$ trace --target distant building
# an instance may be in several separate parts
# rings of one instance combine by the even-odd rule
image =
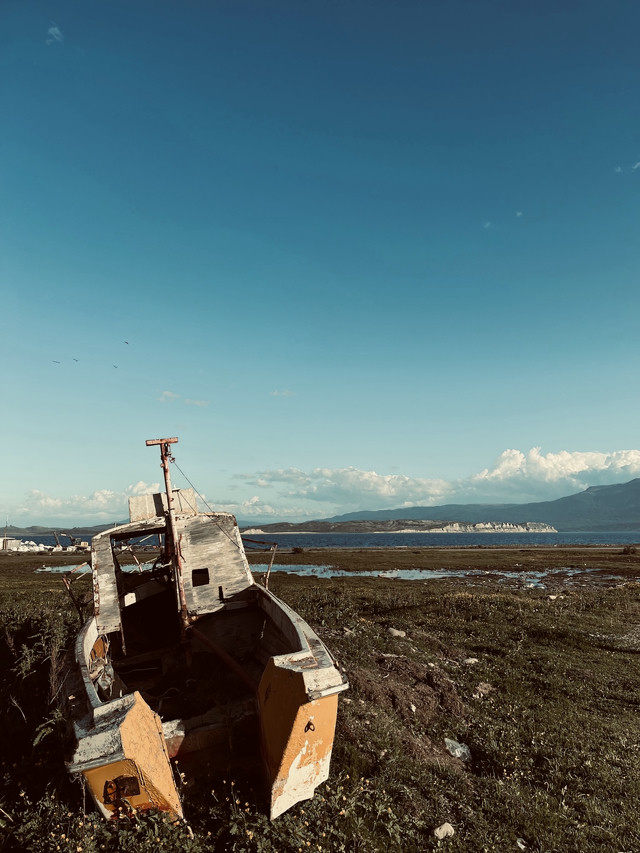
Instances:
[[[42,553],[48,550],[44,545],[38,544],[32,541],[25,541],[18,539],[9,537],[5,535],[0,541],[0,553],[13,552],[27,552]]]

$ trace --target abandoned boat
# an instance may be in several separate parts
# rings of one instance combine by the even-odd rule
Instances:
[[[305,621],[252,576],[234,515],[198,512],[194,489],[172,490],[169,471],[173,438],[146,441],[147,445],[159,445],[167,493],[130,498],[130,522],[94,536],[92,544],[93,613],[84,624],[75,644],[75,663],[65,696],[75,738],[68,770],[72,775],[81,774],[100,812],[108,819],[137,810],[157,809],[177,818],[184,817],[172,761],[190,777],[205,769],[227,773],[260,765],[266,781],[269,817],[274,818],[299,801],[312,797],[316,787],[328,777],[339,695],[349,684],[325,646]],[[162,552],[150,568],[138,564],[138,571],[123,571],[118,560],[130,543],[146,536],[156,536]]]

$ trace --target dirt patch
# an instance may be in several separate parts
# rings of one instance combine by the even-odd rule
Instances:
[[[425,766],[430,765],[446,766],[455,772],[462,773],[465,767],[462,761],[449,755],[440,739],[433,741],[427,733],[443,717],[464,720],[467,711],[454,685],[445,673],[436,666],[423,664],[400,655],[381,654],[376,658],[376,668],[355,668],[349,671],[353,692],[359,695],[376,716],[381,714],[400,723],[400,748],[405,756]]]
[[[376,659],[377,670],[359,668],[349,673],[351,682],[361,695],[375,707],[388,712],[393,712],[405,722],[416,722],[422,727],[426,728],[432,726],[437,716],[442,713],[459,718],[464,718],[466,710],[453,682],[437,667],[422,664],[399,655],[381,655]]]

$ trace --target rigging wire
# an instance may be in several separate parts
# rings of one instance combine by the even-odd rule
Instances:
[[[184,478],[189,484],[194,491],[203,503],[211,513],[215,512],[209,505],[204,497],[197,489],[187,476],[182,470],[173,457],[172,456],[171,461],[180,472]],[[196,511],[197,513],[197,507],[192,507]]]
[[[177,463],[174,457],[171,455],[170,460],[180,472],[184,478],[211,514],[216,515],[215,511],[208,503],[202,494],[197,489]],[[211,520],[230,541],[240,550],[240,546],[236,539],[227,532],[218,521],[212,518]],[[197,506],[191,508],[197,513],[198,511]],[[188,501],[185,496],[186,503],[188,503]]]
[[[197,489],[177,463],[174,456],[170,455],[170,460],[175,466],[212,515],[216,515],[215,511],[208,503],[204,497]],[[211,520],[228,539],[240,550],[240,545],[233,536],[230,535],[219,522],[212,518]],[[268,576],[271,570],[275,556],[275,551],[277,548],[277,543],[264,543],[260,540],[250,540],[261,544],[269,544],[272,552],[272,556],[267,575],[267,584],[268,582]],[[198,510],[197,507],[191,507],[197,514]],[[184,500],[191,506],[185,495]]]

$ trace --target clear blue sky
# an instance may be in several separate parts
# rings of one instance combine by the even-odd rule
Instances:
[[[621,0],[572,2],[260,0],[5,0],[0,6],[0,252],[3,384],[0,510],[14,524],[102,521],[126,516],[125,494],[151,486],[160,476],[156,452],[144,448],[145,438],[178,435],[177,463],[213,507],[233,509],[242,519],[323,517],[352,509],[450,502],[547,499],[597,483],[624,482],[640,474],[638,368],[640,177],[639,55],[640,5]]]

